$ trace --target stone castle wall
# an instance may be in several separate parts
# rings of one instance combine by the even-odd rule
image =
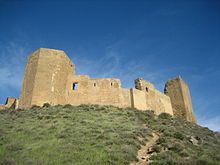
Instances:
[[[164,93],[170,97],[173,109],[174,115],[185,119],[188,121],[195,123],[197,122],[195,117],[193,111],[192,103],[189,89],[187,84],[183,81],[181,77],[180,76],[175,79],[169,80],[168,80],[165,86]]]
[[[18,108],[18,101],[19,99],[12,97],[7,97],[5,104],[0,104],[0,110],[11,108],[14,109]]]
[[[54,50],[50,49],[40,49],[28,56],[28,61],[25,72],[21,95],[20,99],[19,108],[24,108],[29,107],[32,105],[42,105],[46,102],[52,104],[58,104],[66,101],[64,96],[66,92],[65,90],[68,77],[69,74],[73,74],[75,71],[75,67],[74,65],[63,51]]]
[[[38,64],[39,56],[40,49],[36,51],[33,54],[29,55],[27,59],[27,63],[25,71],[23,83],[20,98],[19,107],[21,108],[29,106],[32,104],[32,98],[33,92],[35,81],[35,77],[37,72],[37,68]]]
[[[142,96],[143,99],[144,97],[145,103],[145,108],[143,109],[154,110],[155,110],[156,114],[161,114],[159,113],[165,112],[170,114],[173,115],[173,112],[171,104],[170,98],[156,89],[155,88],[153,84],[143,79],[139,78],[135,80],[135,86],[139,91],[143,92],[145,97]]]
[[[142,110],[153,110],[157,114],[164,112],[185,118],[189,121],[196,121],[192,109],[192,104],[188,87],[183,81],[178,81],[176,84],[176,79],[169,81],[166,85],[166,95],[157,90],[152,83],[140,78],[135,80],[135,88],[127,89],[121,88],[121,82],[119,79],[107,78],[99,78],[95,79],[91,78],[87,75],[75,75],[75,66],[74,64],[63,51],[51,49],[41,48],[28,56],[28,60],[25,72],[21,94],[19,100],[14,101],[14,108],[27,108],[36,105],[42,106],[44,103],[48,103],[52,105],[62,104],[73,104],[71,105],[89,104],[112,105],[123,108],[128,107],[133,107]],[[5,105],[0,105],[0,109],[5,107]]]
[[[141,110],[148,110],[146,109],[154,110],[158,114],[162,112],[173,114],[169,97],[156,90],[153,85],[145,80],[140,81],[136,80],[136,88],[128,89],[121,88],[121,82],[119,79],[107,78],[92,79],[87,75],[75,75],[75,66],[63,51],[42,48],[28,56],[28,62],[26,68],[20,100],[19,108],[26,108],[32,105],[37,105],[41,106],[45,103],[48,103],[52,105],[63,104],[73,104],[71,105],[89,104],[112,105],[120,107],[134,107]]]
[[[66,105],[66,103],[74,105],[87,104],[92,104],[109,105],[113,105],[121,107],[130,106],[125,102],[123,102],[123,98],[125,100],[126,95],[126,91],[122,91],[120,79],[112,79],[108,78],[104,79],[90,79],[89,76],[85,75],[70,75],[68,79],[67,87],[66,89],[67,93],[66,98],[67,98],[67,102],[62,103]],[[75,86],[78,85],[77,89],[72,88],[75,84]],[[129,97],[128,94],[127,97]],[[127,93],[129,92],[128,90]]]

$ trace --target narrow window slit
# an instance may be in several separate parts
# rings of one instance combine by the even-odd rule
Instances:
[[[146,86],[146,92],[148,92],[148,88]]]

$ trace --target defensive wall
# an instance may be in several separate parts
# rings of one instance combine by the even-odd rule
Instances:
[[[119,79],[109,78],[97,78],[95,79],[91,78],[87,75],[75,75],[75,65],[69,58],[64,51],[45,48],[41,48],[28,56],[21,93],[19,100],[15,99],[13,103],[14,108],[28,108],[35,105],[41,106],[46,103],[53,105],[62,104],[60,105],[69,104],[73,105],[88,104],[113,105],[121,108],[132,107],[142,110],[153,110],[157,114],[164,112],[182,117],[194,123],[194,118],[188,116],[189,114],[193,114],[191,99],[188,87],[187,85],[182,83],[170,80],[166,85],[166,90],[165,94],[157,90],[152,83],[140,78],[135,80],[135,88],[126,89],[121,87],[121,82]],[[175,99],[176,95],[175,93],[178,93],[178,100]],[[0,109],[5,107],[6,105],[0,105]],[[180,108],[176,107],[180,106]]]
[[[10,109],[8,108],[13,109],[17,109],[18,107],[18,101],[19,99],[12,97],[7,97],[6,101],[4,105],[0,104],[0,110],[3,109]]]
[[[194,123],[198,122],[197,121],[193,111],[192,101],[191,100],[190,91],[186,82],[179,76],[177,78],[173,79],[167,81],[164,89],[164,93],[170,97],[172,105],[174,115],[180,117],[185,118],[185,119]]]

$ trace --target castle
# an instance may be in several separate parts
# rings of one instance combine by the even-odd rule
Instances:
[[[12,108],[16,109],[27,108],[36,105],[42,106],[44,103],[48,103],[52,105],[65,104],[77,105],[84,104],[89,104],[112,105],[123,108],[126,107],[133,107],[142,110],[153,110],[157,114],[165,112],[175,116],[181,117],[191,122],[196,123],[196,119],[193,112],[192,104],[188,85],[184,82],[180,76],[166,82],[164,93],[162,93],[156,89],[153,84],[143,79],[139,78],[135,80],[135,88],[127,89],[121,88],[121,82],[119,79],[107,78],[99,78],[95,79],[91,78],[87,75],[75,75],[75,65],[63,51],[45,48],[41,48],[28,56],[28,58],[20,98],[18,99],[9,97],[4,105],[0,105],[0,109]]]

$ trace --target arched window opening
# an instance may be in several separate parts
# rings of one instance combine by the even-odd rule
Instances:
[[[94,83],[93,86],[96,87],[96,83]]]

